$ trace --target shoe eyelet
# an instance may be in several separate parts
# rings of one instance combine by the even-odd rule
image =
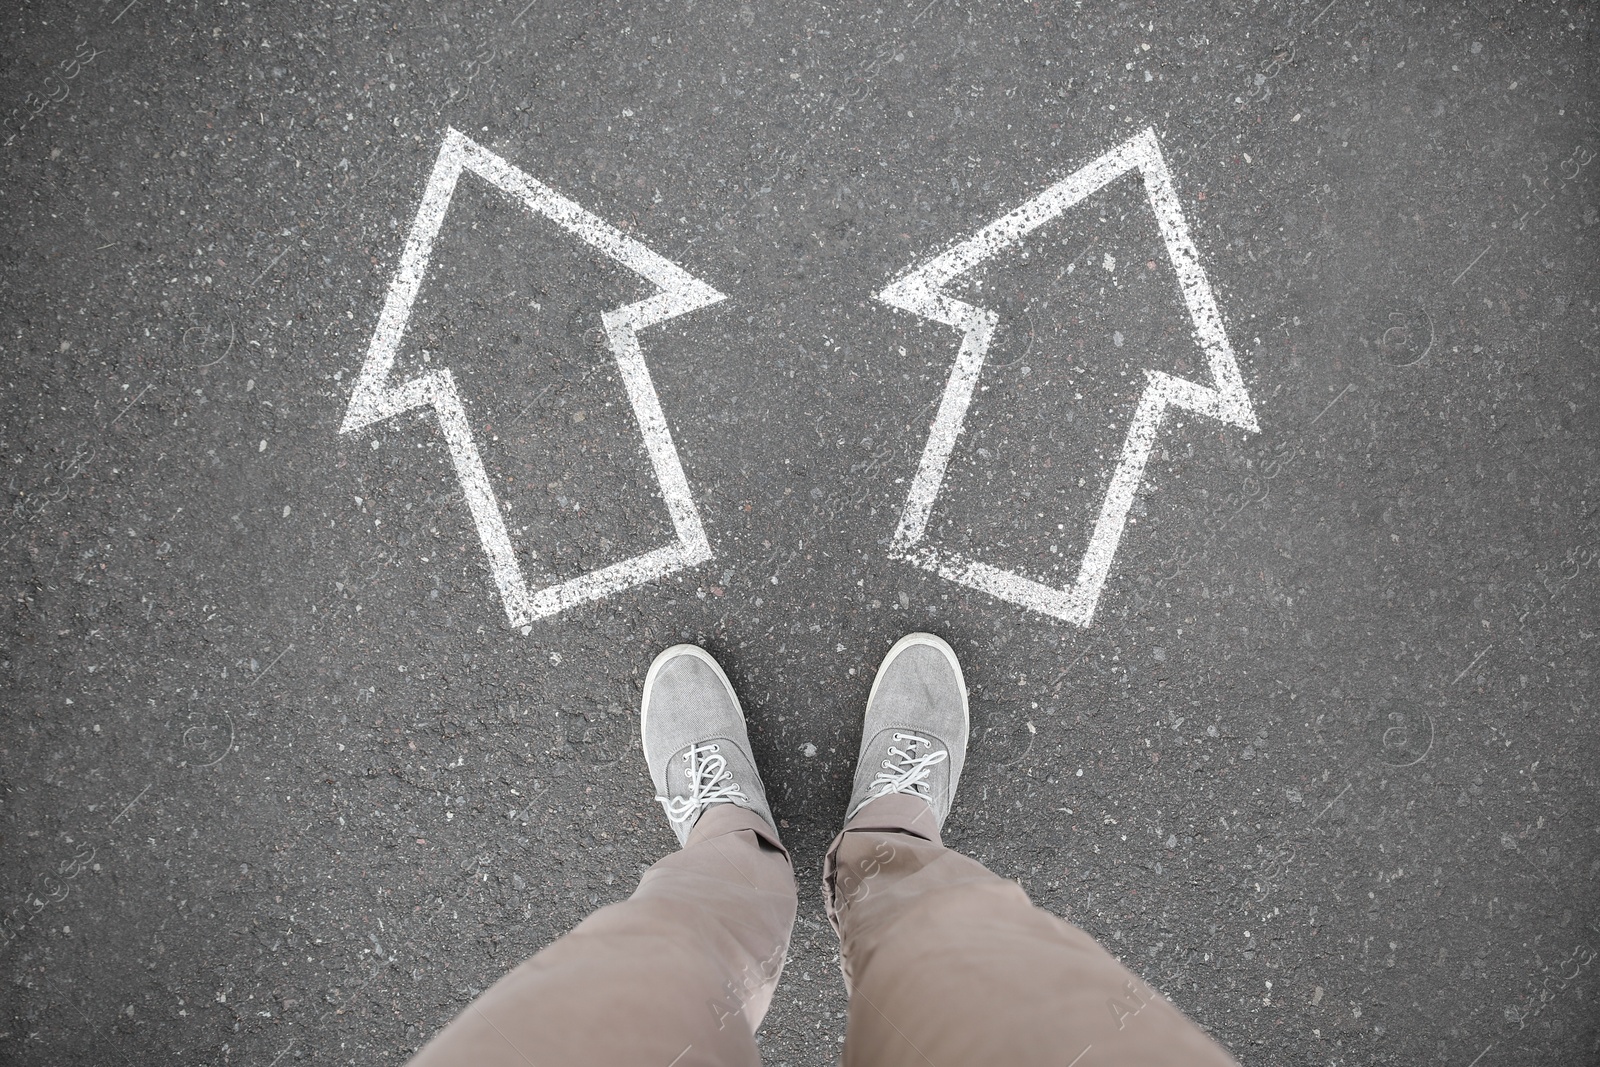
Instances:
[[[885,768],[890,768],[892,763],[888,760],[884,760],[881,765]]]
[[[715,743],[709,746],[711,752],[716,753],[720,751],[719,745]]]

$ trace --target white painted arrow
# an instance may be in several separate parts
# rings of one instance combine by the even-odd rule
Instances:
[[[712,553],[638,342],[638,330],[723,300],[723,294],[455,130],[449,129],[426,187],[351,398],[341,433],[350,433],[409,410],[431,407],[435,412],[511,624],[518,626],[711,559]],[[602,321],[676,532],[676,542],[561,583],[530,590],[510,540],[500,505],[483,464],[459,391],[449,368],[397,383],[388,379],[454,190],[463,171],[471,171],[520,202],[533,214],[544,217],[658,286],[660,291],[644,300],[604,312]]]
[[[1145,130],[880,291],[878,300],[961,330],[962,342],[891,545],[891,554],[961,584],[1023,607],[1085,627],[1089,626],[1167,408],[1171,405],[1255,432],[1259,428],[1205,273],[1199,261],[1153,129]],[[1063,213],[1120,176],[1138,169],[1193,324],[1195,339],[1206,354],[1214,388],[1146,369],[1148,384],[1138,404],[1074,585],[1061,590],[925,543],[926,527],[982,368],[999,316],[964,302],[943,291],[953,280]]]

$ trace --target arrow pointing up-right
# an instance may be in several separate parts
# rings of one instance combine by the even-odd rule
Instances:
[[[1090,623],[1167,408],[1176,406],[1254,432],[1259,428],[1207,279],[1196,252],[1153,129],[1148,128],[948,250],[900,278],[877,294],[885,303],[959,329],[964,336],[890,548],[892,554],[961,584],[1023,607],[1085,627]],[[980,263],[1011,246],[1122,175],[1138,169],[1191,318],[1195,339],[1208,358],[1212,387],[1147,369],[1148,383],[1136,409],[1075,583],[1060,590],[924,542],[929,517],[983,366],[998,316],[951,296],[944,287]]]

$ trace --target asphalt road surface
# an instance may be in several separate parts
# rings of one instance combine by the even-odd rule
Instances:
[[[735,679],[803,890],[790,960],[760,1038],[768,1064],[836,1063],[846,1004],[818,890],[821,852],[841,821],[871,672],[898,635],[926,628],[955,644],[972,684],[973,744],[946,838],[1104,942],[1250,1065],[1600,1063],[1600,813],[1595,708],[1600,310],[1596,16],[1590,3],[1134,2],[246,2],[242,0],[17,0],[0,11],[0,340],[5,477],[0,645],[0,1060],[19,1064],[398,1064],[507,968],[631,888],[673,842],[636,743],[642,671],[661,646],[700,641]]]

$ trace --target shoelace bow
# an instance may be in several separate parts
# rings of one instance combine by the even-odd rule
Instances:
[[[690,792],[686,796],[660,797],[655,798],[664,808],[669,819],[676,825],[693,819],[707,806],[718,803],[737,803],[747,807],[750,801],[728,771],[726,758],[720,755],[718,744],[711,743],[704,745],[694,745],[683,755],[688,767]]]
[[[904,793],[918,796],[931,802],[932,798],[928,780],[934,766],[946,760],[950,754],[945,750],[931,751],[919,756],[914,753],[918,746],[932,747],[932,740],[909,733],[897,732],[892,735],[895,742],[904,741],[908,744],[904,750],[891,745],[887,753],[897,759],[898,763],[886,759],[881,762],[884,769],[878,773],[870,787],[869,800],[895,793]]]

